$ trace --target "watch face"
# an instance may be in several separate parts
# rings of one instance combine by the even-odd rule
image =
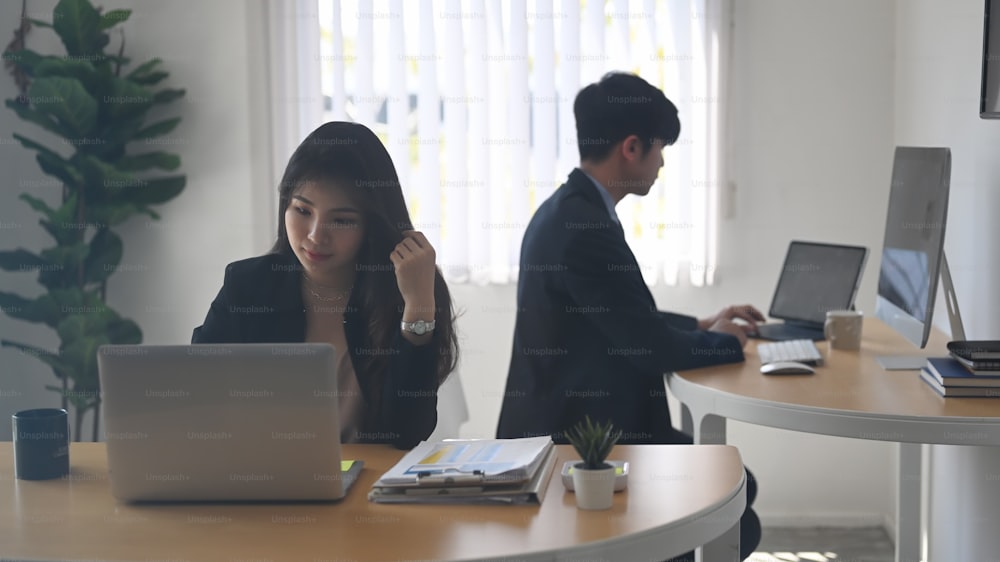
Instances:
[[[413,326],[413,332],[417,335],[423,335],[426,331],[426,326],[425,322],[421,320],[414,323]]]

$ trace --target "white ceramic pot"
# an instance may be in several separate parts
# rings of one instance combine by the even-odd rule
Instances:
[[[578,509],[593,510],[601,510],[611,508],[613,501],[615,477],[615,468],[609,465],[606,469],[590,470],[582,468],[583,462],[574,466],[572,473],[576,501]]]

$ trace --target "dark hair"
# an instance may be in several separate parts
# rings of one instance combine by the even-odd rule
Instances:
[[[599,82],[586,86],[576,96],[573,108],[576,122],[578,145],[581,161],[599,162],[607,158],[615,145],[632,134],[638,136],[642,143],[644,156],[650,150],[654,139],[661,139],[665,145],[672,145],[680,135],[680,123],[677,109],[661,91],[633,73],[611,72],[604,75]]]
[[[394,248],[404,237],[402,232],[413,228],[396,170],[388,153],[376,135],[364,125],[347,122],[328,122],[309,134],[291,156],[280,183],[277,240],[270,252],[296,258],[288,240],[284,216],[295,190],[307,181],[337,186],[346,190],[357,201],[365,220],[365,235],[357,259],[355,289],[368,321],[365,346],[370,349],[389,349],[400,325],[404,302],[399,291],[390,257]],[[454,330],[454,315],[450,293],[440,271],[436,267],[434,289],[436,326],[431,344],[437,347],[437,377],[440,385],[455,368],[458,357],[457,335]],[[388,357],[380,352],[351,358],[356,366],[373,377],[379,390],[388,368]]]

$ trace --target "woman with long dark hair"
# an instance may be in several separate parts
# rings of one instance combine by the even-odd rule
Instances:
[[[392,160],[379,139],[365,126],[346,122],[329,122],[312,132],[292,154],[280,184],[277,240],[269,254],[232,263],[226,269],[225,281],[202,326],[194,329],[192,343],[329,342],[338,350],[338,390],[342,442],[383,442],[409,449],[430,435],[436,425],[437,388],[456,366],[458,351],[450,292],[435,264],[435,252],[423,234],[414,230]]]

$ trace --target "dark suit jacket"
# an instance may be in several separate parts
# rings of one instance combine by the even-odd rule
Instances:
[[[292,343],[305,341],[306,318],[300,283],[301,266],[295,257],[269,254],[228,264],[224,284],[211,306],[203,325],[194,330],[191,343]],[[390,443],[400,448],[411,448],[431,434],[437,423],[436,338],[426,345],[415,346],[398,333],[389,350],[372,350],[365,346],[365,332],[367,318],[353,294],[347,304],[344,316],[345,337],[352,360],[360,354],[380,352],[389,354],[389,366],[384,378],[377,418],[359,437],[359,441]],[[355,370],[368,411],[372,412],[373,382],[371,374]]]
[[[561,434],[587,415],[594,421],[612,420],[624,433],[621,443],[690,443],[690,439],[672,428],[663,382],[664,373],[744,360],[741,348],[735,336],[698,330],[696,318],[658,311],[620,226],[613,222],[594,182],[578,169],[572,172],[567,182],[539,207],[526,229],[521,250],[513,349],[497,434],[500,439],[551,434],[558,442],[566,442]]]

